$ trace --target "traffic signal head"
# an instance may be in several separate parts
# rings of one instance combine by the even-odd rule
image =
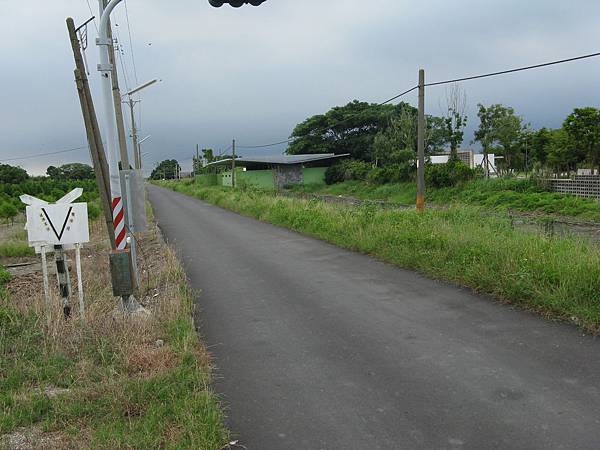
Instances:
[[[225,3],[229,3],[232,7],[236,7],[236,8],[240,7],[244,4],[250,4],[254,6],[258,6],[267,0],[208,0],[211,6],[216,7],[221,7]]]

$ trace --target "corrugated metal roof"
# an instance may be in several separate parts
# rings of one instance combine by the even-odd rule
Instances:
[[[324,160],[332,159],[349,156],[351,154],[343,154],[337,155],[333,153],[328,153],[326,154],[316,154],[294,155],[280,155],[266,156],[244,157],[236,158],[236,163],[250,163],[267,164],[282,165],[301,164]],[[213,162],[207,165],[221,165],[227,163],[231,163],[232,158],[225,159]]]

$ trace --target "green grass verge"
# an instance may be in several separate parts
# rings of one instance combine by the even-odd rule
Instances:
[[[477,179],[457,187],[436,189],[428,189],[426,193],[427,200],[435,204],[445,205],[452,204],[465,204],[493,209],[504,210],[508,209],[525,212],[531,212],[584,219],[585,220],[600,221],[600,202],[588,199],[546,191],[535,182],[527,179],[501,178],[497,179]],[[416,187],[414,183],[407,183],[376,185],[358,181],[348,181],[332,185],[310,185],[293,187],[293,191],[300,192],[350,196],[362,199],[375,200],[381,200],[403,204],[412,205],[416,197]]]
[[[0,257],[13,257],[34,256],[35,254],[34,249],[27,244],[29,243],[18,240],[11,240],[0,243]]]
[[[160,182],[161,185],[252,217],[317,237],[346,248],[371,254],[402,267],[413,269],[436,278],[447,280],[554,317],[575,321],[589,330],[600,331],[600,247],[572,238],[559,239],[517,230],[512,227],[510,220],[501,215],[483,214],[480,208],[460,206],[439,210],[428,210],[420,215],[413,210],[382,210],[373,206],[349,207],[325,203],[321,201],[279,197],[263,192],[200,187],[188,182]]]
[[[9,276],[0,268],[0,445],[3,449],[2,436],[22,428],[39,427],[45,432],[58,433],[69,443],[68,448],[135,449],[163,448],[168,449],[221,449],[229,438],[219,400],[210,388],[211,370],[201,350],[192,320],[192,296],[180,267],[167,276],[178,283],[171,289],[182,297],[185,303],[173,317],[161,323],[158,332],[165,342],[164,347],[154,349],[150,341],[148,351],[132,355],[124,338],[132,324],[114,322],[101,332],[94,329],[95,325],[83,327],[77,322],[66,326],[70,337],[61,343],[45,335],[42,318],[31,312],[22,311],[12,304],[3,286]],[[50,396],[44,390],[46,386],[69,389],[60,395]],[[110,321],[105,310],[101,320]],[[131,363],[135,356],[139,361]]]

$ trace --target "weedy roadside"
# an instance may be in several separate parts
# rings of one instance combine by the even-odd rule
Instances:
[[[92,240],[83,251],[83,282],[86,301],[86,323],[79,320],[76,301],[71,319],[64,321],[58,297],[54,298],[51,325],[47,328],[44,313],[41,274],[37,271],[9,277],[3,269],[0,281],[0,354],[0,448],[139,448],[180,448],[221,449],[230,437],[224,425],[224,413],[218,397],[212,390],[210,357],[198,338],[193,321],[193,294],[189,288],[183,271],[172,249],[164,243],[155,224],[139,238],[141,277],[140,301],[152,314],[126,319],[115,307],[108,270],[108,244],[101,224],[98,220],[91,229]],[[73,270],[73,286],[77,285]]]

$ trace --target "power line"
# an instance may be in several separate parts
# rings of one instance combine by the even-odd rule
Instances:
[[[278,142],[268,144],[249,146],[238,145],[238,148],[251,149],[266,148],[284,144],[289,143],[295,140],[294,138],[291,138]],[[396,95],[389,99],[377,104],[377,106],[382,106],[400,98],[417,89],[419,85],[417,85]],[[324,131],[331,128],[338,126],[345,123],[352,119],[356,116],[363,113],[360,111],[350,115],[345,119],[332,124],[328,124],[327,126],[322,129]]]
[[[43,156],[47,156],[65,153],[71,152],[84,149],[88,149],[88,145],[84,146],[73,148],[43,153],[36,154],[20,157],[13,157],[1,160],[0,162],[5,162],[21,160],[30,159]]]
[[[600,52],[595,53],[564,59],[533,65],[517,68],[484,74],[454,79],[431,83],[426,83],[425,86],[433,86],[453,83],[501,75],[511,73],[545,67],[590,58],[600,56]]]
[[[417,85],[383,102],[378,104],[378,106],[382,106],[391,102],[417,89],[418,89],[419,86]]]
[[[126,0],[124,2],[126,18],[127,25],[129,38],[130,48],[133,67],[135,82],[136,80],[136,84],[139,84],[134,54],[132,40],[132,35],[129,17],[127,4]]]
[[[92,17],[94,17],[94,26],[96,29],[97,34],[98,32],[98,27],[96,23],[95,16],[95,14],[94,14],[89,0],[86,0],[87,5],[90,13]]]
[[[236,146],[239,148],[250,149],[260,148],[271,147],[291,142],[294,139],[288,139],[283,141],[269,144],[258,145],[252,146],[246,146],[240,145]]]
[[[600,56],[600,52],[589,54],[543,63],[516,68],[489,73],[452,79],[438,82],[426,83],[425,86],[428,87],[465,81],[496,76],[523,71],[571,62]],[[295,139],[288,139],[283,141],[271,144],[258,145],[254,146],[244,146],[240,145],[239,148],[253,149],[270,147],[287,143],[292,141]],[[420,86],[417,85],[385,101],[378,104],[378,106],[382,106],[391,102],[417,89]],[[346,119],[325,127],[323,130],[337,126],[344,123],[353,118],[354,115],[361,114],[357,113],[346,118]]]

